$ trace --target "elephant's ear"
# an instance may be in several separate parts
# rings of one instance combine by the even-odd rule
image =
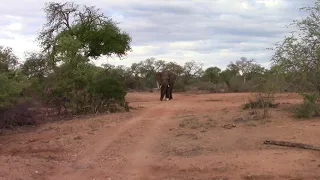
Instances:
[[[175,73],[171,72],[170,71],[169,77],[170,75],[170,80],[171,82],[175,82],[177,78],[177,75]]]

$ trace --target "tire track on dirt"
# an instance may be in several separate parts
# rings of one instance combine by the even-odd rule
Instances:
[[[135,179],[139,180],[143,179],[147,179],[148,175],[148,166],[151,165],[160,158],[159,154],[155,154],[150,150],[155,147],[155,145],[158,141],[156,140],[164,136],[166,136],[166,132],[163,132],[165,126],[169,126],[172,121],[172,116],[174,115],[174,111],[178,104],[175,102],[171,102],[161,110],[165,113],[160,114],[160,118],[153,119],[153,124],[150,124],[149,127],[146,127],[146,132],[143,132],[144,137],[141,138],[143,144],[137,144],[133,149],[132,153],[127,157],[129,162],[124,168],[124,173],[128,173],[130,179]]]
[[[96,179],[97,177],[106,179],[110,178],[119,180],[122,179],[124,180],[138,178],[136,179],[140,179],[147,173],[148,165],[152,165],[156,161],[161,158],[157,152],[156,153],[152,152],[159,137],[160,139],[162,135],[166,135],[166,133],[162,133],[165,128],[167,131],[166,125],[170,125],[171,119],[175,105],[173,102],[166,105],[163,104],[155,109],[152,117],[146,117],[139,123],[140,127],[136,126],[136,128],[132,129],[125,135],[117,137],[119,138],[111,143],[108,149],[104,153],[105,156],[100,156],[102,157],[99,161],[100,165],[93,168],[81,174],[88,177],[85,179],[89,179],[88,173],[91,179]],[[78,178],[81,176],[73,176],[73,178]]]
[[[87,177],[92,175],[87,173],[86,169],[96,170],[100,168],[95,166],[97,166],[102,154],[111,146],[117,141],[121,140],[124,135],[127,140],[126,133],[132,129],[136,129],[140,124],[144,122],[144,120],[149,119],[157,112],[159,111],[159,107],[163,106],[163,104],[158,104],[152,107],[144,109],[138,117],[135,117],[116,129],[114,131],[112,135],[107,136],[103,134],[99,135],[99,139],[88,149],[81,155],[81,159],[76,160],[71,167],[62,167],[57,171],[56,175],[49,178],[53,180],[60,179],[88,179]],[[79,168],[73,168],[75,167],[81,167]]]

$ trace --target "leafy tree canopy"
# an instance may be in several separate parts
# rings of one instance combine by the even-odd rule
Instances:
[[[217,67],[211,67],[207,68],[204,72],[204,79],[208,80],[209,82],[218,83],[219,81],[219,74],[221,73],[221,69]]]
[[[127,52],[131,50],[131,38],[128,33],[121,31],[116,22],[106,16],[93,6],[85,6],[81,7],[78,5],[71,2],[62,3],[50,2],[46,4],[44,9],[47,21],[39,35],[38,38],[43,49],[43,51],[49,53],[53,64],[55,64],[60,61],[71,61],[78,58],[65,59],[64,56],[74,57],[80,55],[87,57],[97,58],[103,55],[109,56],[116,55],[120,58],[126,55]]]

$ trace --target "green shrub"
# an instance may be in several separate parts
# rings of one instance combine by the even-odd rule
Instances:
[[[106,111],[113,112],[117,111],[120,107],[126,109],[125,98],[126,92],[122,78],[114,74],[107,73],[101,68],[85,62],[75,65],[66,63],[56,69],[55,73],[51,74],[48,78],[46,88],[51,90],[45,96],[45,102],[50,104],[52,106],[60,106],[61,103],[66,103],[67,108],[74,114],[93,113]],[[68,102],[59,102],[64,99],[68,99]]]
[[[92,95],[98,95],[104,100],[108,100],[113,99],[121,101],[123,101],[125,97],[126,93],[125,89],[122,83],[121,84],[118,80],[108,77],[103,77],[99,79],[94,83],[93,84],[91,88]]]
[[[94,108],[94,112],[104,111],[106,110],[111,112],[115,112],[119,110],[120,108],[124,108],[127,111],[129,111],[129,107],[127,103],[126,101],[125,103],[125,97],[127,93],[123,84],[123,83],[116,79],[111,77],[104,76],[97,79],[96,79],[89,89],[90,97],[90,103]]]
[[[21,95],[25,87],[29,86],[28,81],[24,79],[18,75],[14,75],[9,73],[0,73],[0,108],[8,108],[14,106],[18,103],[21,98]]]
[[[296,109],[295,113],[298,118],[310,118],[320,116],[320,105],[318,102],[319,97],[318,96],[317,94],[302,94],[303,98],[304,96],[304,101],[302,105],[301,105]]]

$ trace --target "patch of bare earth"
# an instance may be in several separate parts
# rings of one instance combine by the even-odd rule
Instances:
[[[283,94],[277,95],[277,99],[280,104],[278,108],[272,110],[272,117],[267,120],[251,120],[247,118],[241,118],[250,116],[249,111],[242,110],[240,106],[247,101],[250,93],[199,94],[175,93],[174,100],[159,102],[159,93],[129,93],[127,98],[134,110],[128,113],[119,113],[107,115],[99,115],[91,118],[70,120],[44,124],[36,128],[22,128],[14,132],[5,132],[0,137],[0,179],[21,179],[25,180],[38,179],[67,180],[71,179],[84,180],[101,179],[122,180],[135,179],[139,180],[148,179],[174,180],[203,179],[242,179],[246,180],[289,179],[320,179],[320,152],[293,148],[272,146],[263,144],[264,139],[282,140],[320,145],[320,119],[306,120],[296,120],[285,109],[292,104],[300,103],[302,98],[295,94]]]

